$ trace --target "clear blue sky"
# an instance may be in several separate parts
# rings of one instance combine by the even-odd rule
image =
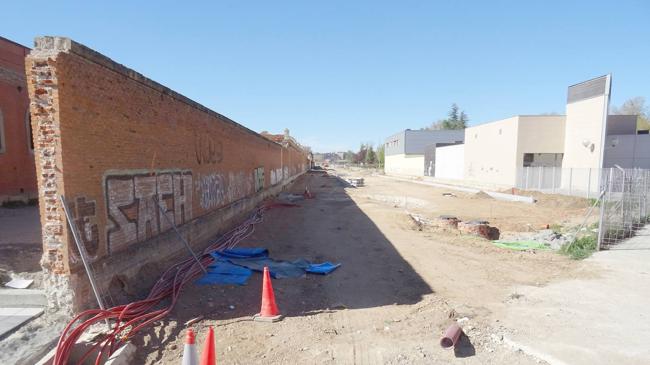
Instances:
[[[302,142],[319,151],[357,149],[360,142],[378,143],[391,134],[406,128],[419,128],[445,116],[451,103],[456,101],[469,115],[471,125],[519,114],[564,112],[567,85],[613,72],[613,105],[635,96],[650,97],[650,2],[644,1],[328,1],[136,1],[76,2],[56,1],[47,3],[25,0],[3,3],[0,15],[0,35],[30,46],[37,35],[66,35],[225,115],[254,130],[280,132],[286,127]]]

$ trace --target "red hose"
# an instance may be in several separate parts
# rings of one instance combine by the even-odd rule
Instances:
[[[74,346],[82,334],[92,325],[109,320],[113,322],[111,331],[84,353],[78,363],[80,364],[95,351],[100,348],[94,363],[99,365],[103,358],[108,359],[112,353],[131,337],[139,331],[150,324],[167,316],[174,306],[184,285],[203,273],[193,258],[188,258],[167,269],[155,284],[146,298],[142,300],[104,310],[97,309],[87,310],[74,317],[65,327],[58,341],[52,365],[67,365]],[[246,221],[220,237],[202,252],[198,259],[204,267],[212,263],[213,259],[210,252],[232,248],[253,233],[255,225],[261,223],[264,211],[276,207],[298,206],[294,204],[276,203],[268,203],[255,211]],[[172,297],[170,303],[162,309],[151,310],[168,297]]]

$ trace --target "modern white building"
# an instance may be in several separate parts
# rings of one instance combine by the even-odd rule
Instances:
[[[577,190],[585,191],[588,197],[590,191],[597,191],[601,177],[601,169],[617,166],[623,168],[650,168],[650,135],[645,131],[637,131],[636,115],[608,115],[611,86],[611,75],[607,75],[573,85],[568,88],[566,115],[520,115],[467,128],[464,132],[464,139],[457,135],[457,131],[432,131],[427,133],[437,133],[438,143],[409,142],[409,134],[422,133],[426,131],[405,131],[386,140],[386,174],[429,175],[441,179],[461,180],[465,184],[500,187],[537,187],[550,186],[554,189]],[[463,140],[462,145],[453,145]]]
[[[408,129],[387,138],[385,142],[385,162],[384,171],[388,174],[418,176],[433,176],[435,169],[435,157],[429,153],[425,158],[425,152],[432,151],[435,155],[436,147],[438,146],[458,144],[463,142],[465,134],[463,130],[412,130]]]

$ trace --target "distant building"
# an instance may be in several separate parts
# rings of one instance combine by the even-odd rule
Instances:
[[[384,169],[387,174],[409,175],[416,176],[433,175],[435,168],[434,164],[435,156],[428,155],[425,160],[425,152],[432,147],[435,154],[435,146],[455,144],[462,143],[465,135],[463,130],[412,130],[408,129],[387,138],[385,142],[385,165]]]
[[[30,49],[7,39],[0,37],[0,203],[16,200],[26,201],[37,196],[37,186],[34,156],[34,149],[29,110],[29,101],[25,77],[25,56],[29,53]]]
[[[386,173],[460,180],[464,183],[502,187],[552,186],[559,189],[584,191],[588,193],[598,187],[601,177],[601,168],[619,167],[626,168],[650,168],[650,135],[645,131],[637,131],[637,115],[608,115],[611,86],[611,75],[606,75],[573,85],[568,88],[566,115],[520,115],[467,128],[463,131],[405,131],[390,137],[386,141]]]

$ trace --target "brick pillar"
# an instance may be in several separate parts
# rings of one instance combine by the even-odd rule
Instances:
[[[68,234],[65,217],[58,196],[63,193],[62,168],[58,98],[58,84],[56,74],[56,51],[67,46],[50,37],[37,39],[36,46],[25,60],[28,91],[30,98],[30,113],[35,144],[34,148],[39,196],[39,202],[44,250],[41,262],[45,275],[44,285],[48,299],[48,307],[70,311],[72,307],[73,295],[70,284],[68,254]]]

